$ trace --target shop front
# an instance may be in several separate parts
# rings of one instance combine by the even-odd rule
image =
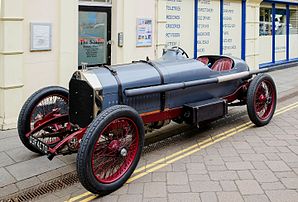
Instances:
[[[197,22],[195,25],[195,36],[194,55],[195,57],[208,54],[222,54],[236,57],[240,58],[245,59],[245,7],[246,1],[224,0],[197,0],[195,7],[195,21]]]
[[[279,64],[286,64],[292,62],[298,61],[298,49],[297,45],[298,39],[298,3],[282,1],[271,1],[267,0],[261,3],[260,12],[260,27],[259,31],[260,43],[260,68],[268,67],[272,67]]]

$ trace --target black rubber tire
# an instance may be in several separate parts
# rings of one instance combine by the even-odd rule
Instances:
[[[257,126],[260,127],[268,124],[271,120],[274,114],[276,108],[277,96],[276,90],[276,86],[271,76],[267,74],[258,74],[251,82],[248,89],[247,96],[247,109],[250,120]],[[258,87],[261,82],[267,80],[265,81],[270,82],[273,88],[274,97],[273,104],[273,108],[271,114],[264,120],[260,119],[255,110],[255,105],[254,98]]]
[[[69,93],[67,89],[57,86],[51,86],[49,87],[43,88],[37,91],[29,97],[23,106],[20,112],[18,119],[18,131],[19,137],[22,142],[26,148],[27,148],[31,151],[39,154],[43,154],[38,150],[36,149],[29,143],[29,139],[26,136],[27,133],[30,132],[30,117],[32,112],[37,104],[42,100],[47,97],[51,95],[60,95],[68,99]]]
[[[132,108],[128,106],[120,105],[115,105],[105,110],[98,115],[89,126],[81,142],[80,148],[78,152],[77,159],[77,171],[79,179],[82,185],[89,191],[95,194],[98,194],[102,196],[106,195],[120,188],[129,178],[132,174],[136,167],[139,161],[144,144],[144,125],[142,120],[137,112]],[[99,137],[101,131],[111,122],[116,119],[121,117],[125,117],[129,118],[134,121],[139,131],[139,146],[135,157],[130,167],[127,171],[121,178],[114,182],[109,184],[104,184],[98,181],[94,175],[92,171],[91,162],[92,157],[92,153],[95,144]]]

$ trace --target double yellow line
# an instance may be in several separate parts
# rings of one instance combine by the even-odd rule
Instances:
[[[254,123],[248,122],[243,124],[222,133],[216,135],[205,140],[180,151],[174,153],[166,157],[160,159],[154,162],[142,167],[135,170],[132,176],[126,183],[130,183],[136,180],[153,172],[162,168],[179,160],[197,152],[203,149],[234,135],[250,128],[254,126]],[[72,198],[67,201],[72,202],[79,200],[82,202],[88,202],[98,197],[90,192],[87,192]],[[294,102],[296,103],[291,104],[276,111],[275,116],[280,115],[288,111],[298,107],[298,102]],[[80,200],[85,197],[87,198]]]

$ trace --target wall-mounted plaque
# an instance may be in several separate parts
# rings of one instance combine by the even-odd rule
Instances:
[[[50,51],[52,48],[52,24],[48,23],[31,23],[31,51]]]

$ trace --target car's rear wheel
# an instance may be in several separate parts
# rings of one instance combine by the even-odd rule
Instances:
[[[98,115],[88,128],[81,143],[77,158],[77,169],[79,178],[83,186],[92,193],[104,195],[114,191],[122,186],[132,174],[138,163],[144,143],[144,128],[142,120],[136,111],[130,107],[121,105],[109,108]]]
[[[276,107],[277,96],[276,93],[276,87],[272,77],[266,74],[259,74],[252,80],[248,89],[247,96],[247,108],[250,119],[256,126],[263,126],[268,124],[272,118],[274,114]]]
[[[42,89],[36,92],[29,97],[22,108],[18,120],[18,130],[19,136],[22,142],[27,148],[33,152],[41,154],[43,153],[37,149],[30,144],[29,139],[26,135],[35,128],[42,124],[45,117],[50,114],[54,116],[63,115],[68,115],[68,90],[64,88],[56,86],[50,86]],[[55,123],[44,128],[40,131],[39,131],[32,135],[44,143],[49,145],[54,144],[60,141],[60,138],[56,136],[51,138],[50,134],[55,134],[55,131],[60,130],[65,127],[65,123]]]

